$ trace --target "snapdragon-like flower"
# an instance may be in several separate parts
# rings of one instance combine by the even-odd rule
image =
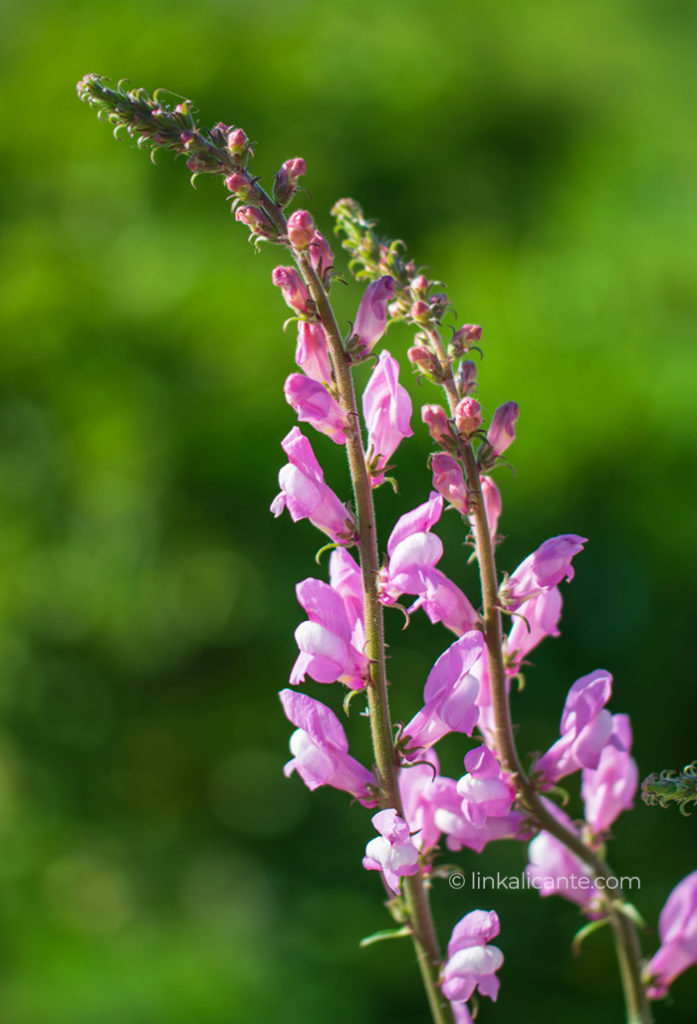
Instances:
[[[515,426],[519,413],[519,408],[517,402],[508,402],[496,409],[496,410],[487,434],[487,442],[489,450],[489,455],[493,458],[499,457],[515,440]]]
[[[319,323],[300,321],[298,325],[298,332],[295,356],[295,361],[307,376],[320,383],[329,384],[333,379],[333,373],[328,352],[328,345],[323,326]]]
[[[613,731],[613,716],[604,708],[612,692],[612,676],[604,670],[597,670],[575,681],[569,690],[561,719],[561,736],[534,766],[546,783],[556,782],[566,775],[582,768],[597,769],[602,751],[610,739]]]
[[[351,544],[355,542],[356,526],[353,516],[332,490],[325,484],[323,473],[309,442],[297,427],[293,427],[281,444],[290,462],[280,470],[279,477],[281,491],[271,504],[271,511],[277,518],[286,507],[295,523],[305,517],[338,544]]]
[[[407,763],[403,764],[399,771],[398,780],[403,809],[414,843],[422,852],[437,847],[441,832],[434,821],[438,802],[437,794],[440,782],[438,757],[433,749],[426,749],[421,755],[418,762],[412,765]]]
[[[287,305],[296,313],[301,316],[311,316],[314,312],[314,306],[308,290],[299,273],[294,267],[284,266],[277,266],[272,272],[272,283],[280,288]]]
[[[389,459],[403,439],[413,434],[410,423],[412,412],[412,404],[408,392],[399,383],[399,364],[387,351],[383,351],[364,391],[362,403],[365,422],[368,430],[368,442],[367,459],[369,467],[371,484],[375,487],[384,481],[384,473]]]
[[[638,785],[639,778],[638,767],[630,754],[632,739],[630,720],[626,714],[615,714],[613,718],[613,729],[611,737],[601,753],[596,769],[584,768],[582,774],[582,795],[585,806],[585,818],[596,835],[607,831],[622,811],[631,809]]]
[[[435,490],[427,502],[400,517],[388,540],[388,564],[380,573],[380,600],[387,605],[394,604],[403,593],[418,595],[410,610],[422,607],[432,622],[441,622],[459,636],[476,626],[478,622],[477,613],[462,591],[435,567],[444,550],[441,539],[430,532],[442,513],[443,499]]]
[[[683,879],[671,892],[661,912],[659,920],[659,934],[662,944],[648,963],[645,973],[648,983],[647,993],[650,999],[663,998],[676,977],[691,966],[697,964],[697,870]]]
[[[480,854],[489,842],[506,838],[520,839],[524,837],[521,833],[525,816],[520,812],[511,810],[507,815],[486,818],[482,823],[474,824],[464,813],[465,800],[458,792],[456,780],[445,776],[439,776],[431,785],[428,798],[434,829],[446,835],[446,845],[449,850],[458,851],[464,847]]]
[[[335,714],[322,703],[294,690],[284,689],[279,695],[286,717],[297,727],[290,740],[290,747],[293,757],[283,768],[287,778],[296,770],[311,791],[325,784],[352,794],[364,807],[374,807],[377,801],[370,787],[376,787],[376,780],[372,773],[348,754],[348,741],[343,728]]]
[[[469,822],[476,827],[482,826],[491,818],[505,817],[510,813],[515,795],[515,788],[506,776],[493,753],[485,744],[469,751],[465,757],[464,763],[467,773],[457,782],[457,791],[462,799],[462,813]]]
[[[344,444],[347,438],[348,418],[337,401],[323,384],[302,374],[294,373],[288,376],[284,385],[284,396],[295,412],[300,422],[309,422],[317,431],[329,436],[336,444]]]
[[[496,1001],[500,984],[495,972],[502,966],[504,958],[500,948],[488,944],[500,933],[499,919],[495,911],[474,910],[469,913],[455,926],[448,944],[448,958],[443,969],[441,987],[444,995],[453,1002],[467,1002],[476,991]]]
[[[523,611],[514,617],[512,626],[506,641],[506,655],[510,671],[515,673],[527,655],[547,637],[560,635],[558,626],[561,615],[562,603],[561,593],[558,587],[554,587],[550,590],[543,591],[526,601]]]
[[[419,851],[412,841],[407,823],[398,815],[396,809],[384,809],[373,816],[372,823],[380,835],[368,842],[362,863],[365,870],[377,870],[381,871],[387,885],[395,895],[399,892],[401,877],[415,875],[418,871]]]
[[[290,681],[292,685],[299,685],[308,674],[317,682],[326,684],[338,681],[345,683],[351,690],[364,688],[368,660],[362,650],[362,642],[358,647],[353,644],[353,639],[363,640],[362,628],[356,637],[355,623],[351,624],[342,596],[329,585],[315,578],[308,578],[297,585],[296,590],[297,599],[308,615],[308,620],[300,624],[295,631],[295,638],[300,652],[291,672]]]
[[[387,303],[394,297],[396,289],[395,283],[392,277],[387,274],[369,284],[364,293],[359,306],[351,335],[346,347],[359,358],[363,357],[368,354],[385,333],[387,322]]]
[[[473,666],[483,657],[484,641],[480,631],[470,631],[452,644],[438,659],[429,673],[424,690],[424,706],[412,719],[402,733],[408,741],[407,755],[411,760],[421,755],[421,749],[431,746],[452,730],[470,736],[477,722],[478,709],[475,703],[479,687],[478,679],[472,673]]]
[[[571,563],[574,556],[582,550],[587,539],[576,535],[570,534],[551,538],[545,542],[519,565],[502,588],[502,595],[506,609],[510,611],[516,611],[527,601],[541,592],[549,590],[558,585],[564,580],[573,580],[574,570]]]
[[[591,917],[597,916],[601,895],[588,868],[559,840],[549,832],[542,830],[530,843],[528,849],[529,863],[526,868],[526,873],[532,886],[537,889],[542,897],[557,894],[579,905]],[[551,814],[571,832],[579,834],[570,818],[556,805],[543,797],[545,805]]]
[[[433,475],[433,486],[439,494],[463,515],[469,512],[469,495],[461,464],[453,456],[443,452],[436,452],[431,459],[431,467]]]

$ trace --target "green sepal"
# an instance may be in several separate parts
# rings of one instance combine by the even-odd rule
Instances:
[[[592,921],[585,925],[577,932],[572,941],[572,950],[575,955],[579,955],[582,942],[590,935],[609,923],[609,918],[606,917],[598,920]]]
[[[410,937],[412,933],[411,928],[406,925],[396,929],[387,929],[376,932],[360,940],[359,944],[360,948],[365,948],[375,943],[391,939],[406,937]]]

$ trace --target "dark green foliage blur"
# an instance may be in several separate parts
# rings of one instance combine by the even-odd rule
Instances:
[[[308,525],[270,517],[283,438],[294,420],[280,389],[293,364],[294,330],[280,331],[287,311],[270,281],[275,251],[255,253],[229,214],[219,180],[201,180],[193,192],[185,167],[162,154],[156,167],[130,142],[118,143],[75,94],[75,82],[89,71],[181,93],[196,100],[204,123],[232,122],[258,141],[256,169],[267,183],[284,158],[305,156],[314,215],[327,234],[334,200],[352,195],[449,288],[459,319],[484,324],[481,396],[487,413],[509,398],[520,402],[519,438],[510,454],[516,470],[497,474],[505,498],[500,567],[509,571],[547,536],[571,531],[591,538],[565,595],[564,635],[540,648],[514,707],[521,751],[543,750],[555,737],[566,689],[575,678],[603,665],[616,675],[612,710],[631,713],[641,775],[697,758],[694,688],[697,430],[697,151],[694,129],[696,6],[675,0],[503,3],[469,0],[328,2],[27,0],[3,5],[1,67],[0,480],[0,1020],[5,1024],[358,1024],[425,1024],[427,1014],[410,946],[404,940],[359,950],[359,938],[388,925],[378,877],[360,868],[370,816],[342,795],[282,778],[289,730],[277,700],[295,656],[295,581],[327,571],[312,560],[323,539]],[[482,1002],[481,1022],[615,1022],[622,1019],[611,939],[600,932],[573,958],[569,942],[582,920],[570,904],[528,893],[455,894],[441,881],[433,894],[442,936],[473,906],[499,910],[505,959],[499,1003]],[[642,877],[637,903],[652,930],[668,891],[695,866],[697,817],[640,805],[620,819],[609,857],[618,872]],[[409,718],[433,660],[453,638],[415,617],[406,634],[396,612],[388,619],[395,716]],[[397,516],[428,496],[427,440],[415,416],[416,435],[396,455],[400,494],[379,493],[383,539]],[[509,843],[453,858],[463,869],[521,871],[525,850]],[[452,513],[439,530],[449,545],[444,567],[476,597],[476,578]],[[695,1021],[697,970],[674,984],[674,1004],[656,1007],[659,1023]],[[315,447],[338,493],[348,494],[340,450],[320,438]],[[368,758],[365,721],[354,714],[348,724],[356,754]],[[342,320],[352,317],[361,289],[335,287]],[[443,744],[446,767],[457,773],[466,744]],[[306,691],[337,706],[339,693],[309,682]],[[410,334],[395,329],[387,344],[403,355]],[[413,383],[414,398],[437,401],[436,391]]]

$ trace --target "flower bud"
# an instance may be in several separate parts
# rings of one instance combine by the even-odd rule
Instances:
[[[427,324],[430,318],[431,312],[429,305],[424,301],[419,299],[412,303],[411,310],[411,317],[416,323],[423,324]]]
[[[438,358],[428,349],[422,346],[414,346],[408,350],[407,355],[409,360],[413,366],[425,374],[431,379],[437,382],[442,381],[442,369]]]
[[[252,183],[247,172],[235,171],[224,179],[225,186],[231,192],[241,198],[246,198],[251,193],[252,187]]]
[[[396,286],[393,278],[388,275],[384,275],[368,285],[360,302],[348,347],[349,351],[359,358],[366,356],[385,333],[387,325],[387,303],[395,296]]]
[[[227,147],[231,154],[236,158],[245,154],[249,146],[249,140],[245,132],[239,128],[233,128],[228,131],[226,142]]]
[[[519,405],[515,402],[507,402],[496,410],[487,435],[487,440],[493,456],[499,456],[510,446],[515,439],[515,426],[519,413]]]
[[[422,420],[427,426],[432,439],[440,446],[451,451],[455,450],[456,444],[452,434],[452,430],[445,411],[440,405],[424,405],[421,410],[422,416]]]
[[[334,257],[330,247],[326,239],[319,231],[315,230],[313,237],[309,244],[309,252],[311,264],[321,281],[327,291],[331,282],[331,272],[333,268]]]
[[[297,270],[293,267],[279,266],[272,271],[272,285],[279,287],[288,306],[301,316],[311,315],[314,311],[314,306],[308,291]]]
[[[258,237],[275,240],[278,236],[278,232],[265,212],[255,207],[249,206],[242,206],[237,209],[235,213],[235,219],[248,227],[253,237]]]
[[[430,307],[432,315],[439,323],[448,308],[450,301],[447,293],[436,293],[431,296]]]
[[[458,430],[463,437],[468,438],[481,426],[482,420],[482,413],[480,404],[476,399],[469,397],[465,397],[458,404],[455,409],[454,416],[456,425]]]
[[[439,452],[433,455],[431,462],[433,477],[433,486],[443,498],[463,514],[467,514],[469,510],[468,491],[464,478],[462,466],[455,458],[445,452]]]
[[[411,291],[417,298],[421,298],[425,297],[428,291],[430,283],[424,274],[420,274],[410,282]]]
[[[316,232],[314,221],[310,213],[304,210],[296,210],[289,218],[287,224],[288,236],[291,244],[295,249],[302,250],[307,249]]]
[[[476,385],[477,377],[477,368],[475,363],[470,360],[465,360],[459,366],[455,374],[455,381],[458,391],[461,395],[466,396],[473,390]]]
[[[275,176],[272,194],[275,201],[282,206],[286,206],[297,190],[299,178],[306,173],[306,165],[303,158],[298,157],[285,161],[279,169]]]
[[[449,354],[455,357],[462,355],[467,352],[473,343],[481,340],[482,330],[481,325],[466,324],[456,331],[451,340],[449,346]]]

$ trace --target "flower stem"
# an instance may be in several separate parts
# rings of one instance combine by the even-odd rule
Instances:
[[[365,649],[370,665],[367,695],[380,805],[384,808],[394,808],[402,818],[404,814],[398,782],[398,757],[395,750],[388,698],[385,653],[383,607],[378,598],[379,557],[373,497],[360,429],[360,421],[350,364],[329,298],[305,252],[293,250],[294,258],[311,295],[326,333],[335,374],[339,400],[354,428],[347,435],[347,453],[355,501],[359,540],[358,545],[363,587],[366,637]],[[428,896],[427,882],[423,871],[403,879],[405,903],[420,970],[435,1024],[455,1024],[450,1001],[443,996],[438,983],[441,956]]]

